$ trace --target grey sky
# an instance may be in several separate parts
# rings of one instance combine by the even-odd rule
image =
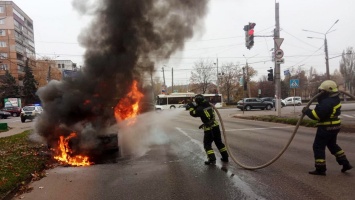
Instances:
[[[256,22],[255,35],[271,35],[275,25],[275,0],[211,0],[208,14],[204,20],[204,29],[196,33],[196,37],[186,43],[185,50],[174,55],[168,62],[155,64],[158,70],[157,76],[162,77],[161,68],[166,65],[166,79],[167,85],[171,85],[171,67],[174,67],[174,84],[186,84],[190,75],[190,71],[195,61],[204,58],[215,61],[218,57],[219,65],[231,62],[245,64],[244,54],[248,59],[249,63],[259,72],[258,77],[267,74],[267,69],[273,67],[270,51],[273,47],[273,39],[265,37],[255,37],[255,44],[251,50],[247,50],[244,43],[244,35],[243,26],[250,22]],[[316,68],[318,72],[325,73],[324,39],[308,39],[307,36],[325,38],[321,35],[302,31],[304,29],[325,33],[339,18],[339,22],[334,27],[335,31],[327,34],[329,54],[330,58],[340,55],[347,47],[353,47],[355,43],[354,35],[355,31],[352,21],[355,17],[353,10],[355,4],[355,0],[343,0],[339,1],[329,0],[279,0],[280,8],[280,17],[281,37],[285,39],[281,47],[284,52],[285,64],[281,64],[281,72],[293,66],[297,67],[303,64],[303,68],[308,69],[312,66]],[[30,0],[14,0],[16,4],[34,20],[36,52],[38,56],[54,57],[59,55],[59,59],[69,59],[81,65],[83,64],[82,56],[85,50],[77,43],[77,38],[82,29],[87,25],[90,19],[79,15],[72,7],[71,0]],[[340,57],[330,59],[330,73],[339,68]]]

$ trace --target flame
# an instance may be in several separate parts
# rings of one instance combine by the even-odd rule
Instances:
[[[137,86],[137,81],[134,81],[132,85],[131,90],[125,97],[121,99],[114,109],[115,113],[115,118],[116,116],[117,121],[121,121],[127,119],[135,118],[137,115],[139,111],[139,104],[141,100],[144,96],[138,89]]]
[[[54,156],[55,159],[62,162],[66,163],[73,166],[88,166],[94,163],[89,162],[89,157],[80,155],[73,156],[73,158],[70,154],[72,153],[72,150],[70,148],[68,143],[70,139],[77,136],[76,133],[71,133],[68,137],[60,136],[60,138],[58,142],[59,146],[57,150],[56,149],[57,156]]]

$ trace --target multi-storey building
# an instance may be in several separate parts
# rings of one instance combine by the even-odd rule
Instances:
[[[24,74],[24,67],[26,63],[27,58],[35,58],[35,53],[34,34],[33,23],[32,19],[17,6],[14,2],[10,1],[0,1],[0,76],[3,76],[7,69],[11,75],[21,84]]]
[[[58,68],[59,69],[63,72],[65,70],[77,70],[76,67],[76,63],[74,63],[70,60],[55,60],[55,62]]]

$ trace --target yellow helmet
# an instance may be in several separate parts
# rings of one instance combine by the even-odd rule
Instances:
[[[338,87],[336,83],[334,81],[330,80],[325,80],[327,81],[323,81],[319,87],[318,89],[320,90],[324,90],[324,91],[332,93],[337,92],[338,92]]]

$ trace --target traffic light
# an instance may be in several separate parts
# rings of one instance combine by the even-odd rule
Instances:
[[[249,24],[244,26],[245,36],[245,44],[248,50],[249,48],[249,50],[253,47],[254,43],[254,28],[256,24],[254,23],[249,22]]]
[[[270,72],[268,74],[268,81],[273,81],[273,69],[270,69],[266,71]]]

